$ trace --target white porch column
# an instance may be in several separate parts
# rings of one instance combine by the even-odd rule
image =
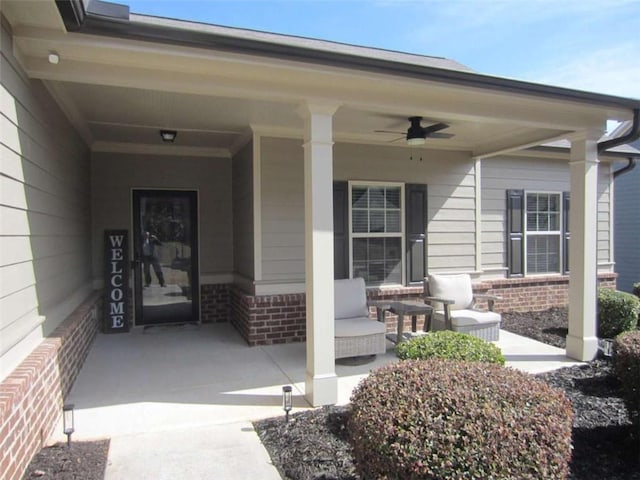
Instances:
[[[305,271],[306,293],[306,374],[305,378],[306,398],[314,406],[328,405],[337,403],[337,377],[335,371],[334,320],[333,215],[333,161],[332,118],[338,106],[330,105],[307,104],[303,110],[305,122],[304,165],[305,210]]]
[[[582,361],[592,360],[597,355],[598,345],[596,333],[597,271],[597,181],[598,171],[597,142],[603,131],[584,131],[579,137],[571,138],[570,177],[571,200],[569,218],[571,236],[569,250],[569,268],[570,272],[569,287],[569,324],[566,350],[567,356]]]

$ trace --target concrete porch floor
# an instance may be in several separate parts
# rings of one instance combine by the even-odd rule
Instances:
[[[280,478],[253,429],[251,420],[283,415],[281,404],[283,385],[294,385],[294,412],[311,408],[304,398],[305,380],[305,343],[300,343],[249,348],[230,324],[206,324],[133,329],[129,334],[98,335],[66,402],[75,404],[75,431],[72,441],[112,438],[105,479],[233,479],[252,478],[269,480]],[[534,373],[576,364],[565,356],[565,351],[501,330],[499,345],[510,366]],[[347,403],[352,390],[370,370],[397,360],[389,341],[387,353],[367,363],[352,365],[337,361],[339,404]],[[52,441],[65,441],[60,424],[56,429]]]

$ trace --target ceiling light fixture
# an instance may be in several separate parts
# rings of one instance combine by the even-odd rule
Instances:
[[[412,138],[407,138],[407,144],[411,146],[417,146],[424,145],[426,142],[425,138],[419,137],[414,137]]]
[[[163,141],[164,142],[168,143],[172,143],[174,142],[177,135],[177,132],[173,130],[160,130],[160,135]]]
[[[48,55],[48,59],[49,63],[56,65],[59,63],[60,59],[59,55],[55,52],[50,52]]]

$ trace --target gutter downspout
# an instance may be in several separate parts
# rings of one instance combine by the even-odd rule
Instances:
[[[599,154],[610,148],[620,145],[633,142],[639,138],[640,138],[640,109],[634,109],[633,122],[630,131],[625,135],[612,139],[600,142],[597,145],[597,149]],[[613,173],[613,178],[615,178],[634,169],[636,165],[637,157],[630,156],[628,159],[628,164]]]

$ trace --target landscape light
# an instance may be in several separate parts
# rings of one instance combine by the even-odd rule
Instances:
[[[70,449],[71,441],[71,434],[75,432],[74,425],[74,404],[64,404],[63,407],[63,432],[67,437],[67,445]]]
[[[289,412],[291,411],[292,407],[292,387],[290,386],[284,386],[282,387],[283,395],[283,408],[286,414],[286,420],[288,423],[289,417]]]

